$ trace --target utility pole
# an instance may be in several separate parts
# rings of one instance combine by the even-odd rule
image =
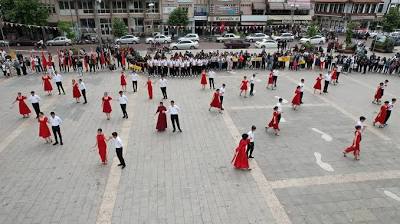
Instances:
[[[98,13],[99,4],[101,4],[102,0],[95,0],[94,13],[95,17],[96,31],[97,35],[99,39],[99,44],[102,45],[101,29],[100,20]]]

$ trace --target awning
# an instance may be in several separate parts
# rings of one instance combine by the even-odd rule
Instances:
[[[252,5],[253,9],[260,10],[264,10],[266,9],[266,5],[264,1],[264,3],[260,2],[256,2],[252,3]]]
[[[241,22],[241,25],[251,26],[255,25],[253,26],[265,26],[266,25],[266,21],[264,22]]]
[[[286,3],[269,3],[269,8],[272,10],[291,10],[292,8],[291,6]],[[311,5],[312,4],[303,2],[304,3],[296,3],[297,6],[296,9],[301,10],[307,10],[311,9]]]
[[[351,2],[356,3],[382,3],[385,1],[377,0],[350,0]]]
[[[315,3],[344,3],[349,2],[349,0],[315,0]]]

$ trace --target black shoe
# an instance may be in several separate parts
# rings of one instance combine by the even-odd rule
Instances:
[[[180,130],[179,128],[179,132],[182,132],[181,128]]]
[[[63,145],[62,141],[60,144],[61,145]]]
[[[175,130],[174,128],[173,132],[177,131]]]
[[[87,102],[82,103],[85,104],[87,104]]]
[[[127,119],[128,119],[128,116],[124,117]]]
[[[126,166],[127,165],[122,165],[121,169],[124,169]]]
[[[55,142],[54,144],[53,142],[53,145],[57,145],[58,143],[59,142]]]
[[[255,158],[253,156],[249,156],[249,158]]]
[[[122,119],[126,118],[125,114],[122,118],[124,118]]]
[[[118,164],[118,166],[123,166],[123,164]]]

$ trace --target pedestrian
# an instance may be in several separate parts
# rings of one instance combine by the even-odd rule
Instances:
[[[356,126],[361,126],[361,132],[364,132],[366,128],[366,125],[364,123],[366,119],[364,116],[360,116],[358,121],[356,122]]]
[[[123,93],[123,91],[119,91],[119,100],[118,98],[120,105],[121,109],[123,113],[123,118],[128,119],[128,115],[126,111],[127,101],[128,103],[128,98]]]
[[[51,82],[50,83],[51,78],[47,73],[43,75],[42,78],[43,85],[44,91],[48,93],[48,95],[51,95],[52,94],[52,90],[53,90]]]
[[[166,107],[163,104],[163,102],[160,102],[160,103],[155,114],[159,113],[158,114],[157,122],[156,126],[156,130],[160,132],[165,130],[167,127],[167,120],[165,112],[167,111]]]
[[[331,75],[330,77],[329,73],[326,73],[324,76],[324,84],[323,93],[328,93],[328,89],[331,79]]]
[[[167,94],[167,81],[162,74],[160,81],[159,79],[159,82],[160,88],[162,92],[163,98],[164,99],[168,99]]]
[[[212,98],[212,102],[211,100],[209,110],[210,112],[212,107],[213,109],[213,107],[218,109],[219,113],[222,113],[221,109],[220,92],[218,88],[214,93]]]
[[[97,133],[96,139],[96,143],[94,147],[94,149],[97,145],[99,155],[102,163],[104,165],[108,164],[107,163],[107,142],[106,144],[107,139],[105,135],[103,133],[101,128],[98,128]]]
[[[86,86],[82,79],[77,80],[79,81],[79,88],[84,99],[84,103],[82,104],[87,104],[86,90]]]
[[[374,122],[373,123],[374,127],[376,123],[380,123],[379,128],[383,128],[384,126],[386,117],[389,104],[389,101],[385,101],[384,103],[385,104],[381,106],[380,111],[375,118]]]
[[[127,83],[126,80],[126,76],[124,72],[122,70],[120,78],[120,83],[122,90],[123,91],[125,92],[126,91],[126,87]]]
[[[304,84],[305,80],[303,79],[301,79],[300,83],[297,85],[300,86],[300,104],[303,104],[303,98],[304,88]]]
[[[387,124],[387,122],[391,115],[391,113],[395,103],[396,103],[397,99],[396,98],[392,98],[391,102],[388,105],[387,111],[385,119],[384,126],[388,125]]]
[[[41,112],[40,109],[40,105],[39,103],[41,99],[38,95],[36,95],[34,91],[31,91],[31,96],[28,97],[28,101],[32,104],[32,106],[34,109],[37,116],[36,115],[36,119],[39,118],[39,113]]]
[[[273,83],[273,87],[275,87],[276,89],[277,85],[277,80],[279,75],[279,71],[275,69],[273,71],[272,69]]]
[[[215,73],[213,70],[211,70],[208,72],[208,76],[210,89],[215,89],[214,83]]]
[[[372,103],[380,105],[379,104],[381,103],[381,99],[383,95],[384,89],[384,84],[382,81],[378,86],[374,96],[374,101],[373,99]]]
[[[201,74],[201,85],[204,90],[205,88],[206,84],[207,86],[207,82],[206,73],[204,69]]]
[[[240,86],[240,97],[244,91],[244,97],[247,98],[247,97],[248,81],[246,76],[244,76]]]
[[[255,158],[252,155],[252,154],[254,150],[254,146],[255,148],[254,142],[256,127],[255,125],[252,125],[251,130],[247,133],[249,142],[247,146],[247,152],[246,152],[248,156],[248,158]]]
[[[267,130],[272,127],[276,136],[279,136],[279,130],[280,132],[279,124],[280,118],[280,114],[278,110],[278,106],[275,106],[273,109],[273,115],[271,120],[268,124],[266,128]]]
[[[322,87],[321,82],[323,78],[322,79],[322,74],[320,73],[318,77],[317,76],[316,81],[313,87],[314,89],[314,95],[316,92],[316,90],[319,90],[319,93],[322,94],[321,87]]]
[[[54,82],[55,81],[59,94],[60,95],[61,95],[61,91],[62,89],[64,96],[65,94],[65,93],[62,83],[63,78],[61,74],[57,72],[53,77]]]
[[[295,94],[292,100],[292,106],[293,110],[296,110],[301,103],[301,87],[299,86],[297,86],[295,92]]]
[[[273,72],[272,70],[269,74],[268,80],[266,88],[269,89],[270,86],[273,91],[274,87],[274,79]]]
[[[278,108],[277,112],[278,111],[279,112],[278,115],[278,123],[279,123],[281,119],[281,115],[283,112],[282,108],[283,98],[279,98],[278,101],[278,102],[275,106],[279,107]]]
[[[248,157],[247,158],[246,147],[247,147],[249,142],[248,135],[246,134],[242,134],[242,138],[239,143],[238,147],[235,149],[235,153],[233,158],[231,162],[235,168],[240,169],[242,169],[251,170],[249,166]]]
[[[61,136],[60,126],[62,123],[62,119],[61,121],[60,117],[55,115],[55,112],[52,112],[51,111],[49,120],[52,127],[52,131],[55,139],[55,143],[52,145],[57,145],[59,143],[58,140],[58,136],[60,140],[60,146],[61,145],[63,145],[62,134]]]
[[[181,127],[180,129],[179,116],[180,109],[176,104],[175,106],[175,102],[173,100],[170,102],[171,104],[166,112],[170,114],[171,121],[173,128],[173,132],[177,131],[176,130],[176,125],[180,133],[181,131],[182,133]]]
[[[152,82],[149,76],[148,79],[148,80],[146,84],[147,86],[148,94],[150,101],[153,97],[153,93]]]
[[[250,79],[250,91],[249,95],[252,96],[254,96],[254,90],[255,80],[256,74],[253,74],[251,78]]]
[[[361,131],[361,126],[360,127],[359,125],[355,126],[355,130],[356,129],[354,133],[355,135],[353,140],[353,144],[347,148],[343,151],[343,155],[344,157],[348,156],[346,154],[350,152],[353,152],[355,161],[356,160],[359,160],[360,154],[360,143],[362,138]]]
[[[117,132],[113,132],[112,135],[108,140],[111,140],[112,138],[116,152],[116,154],[120,162],[121,163],[117,165],[122,167],[120,168],[123,169],[127,166],[126,165],[123,156],[123,145],[122,141],[118,135],[118,133]]]
[[[72,79],[73,93],[73,97],[76,101],[76,103],[80,103],[81,92],[80,91],[79,86],[75,79]]]
[[[111,115],[112,110],[110,101],[113,99],[107,95],[109,94],[106,92],[104,92],[104,96],[102,98],[102,105],[103,111],[106,115],[108,121],[109,119],[110,121]]]
[[[134,93],[137,92],[137,88],[138,76],[136,72],[134,71],[132,71],[131,74],[131,78],[133,90]]]
[[[223,102],[224,98],[225,90],[226,85],[224,84],[222,84],[221,88],[219,90],[220,96],[221,110],[224,110],[223,106]]]
[[[51,135],[49,128],[47,124],[48,123],[48,119],[44,114],[43,112],[39,112],[38,120],[39,124],[39,137],[41,137],[46,140],[46,143],[50,143],[52,142]]]
[[[27,97],[22,95],[21,91],[20,93],[19,91],[15,100],[12,104],[16,103],[18,100],[19,104],[19,112],[23,117],[24,118],[28,118],[31,111],[27,105],[26,106],[25,100]]]

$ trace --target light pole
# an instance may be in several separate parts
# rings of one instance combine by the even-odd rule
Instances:
[[[3,30],[4,23],[3,22],[3,17],[2,6],[0,3],[0,28],[2,40],[5,40]]]
[[[155,7],[154,9],[155,4],[152,2],[148,4],[149,8],[150,8],[150,12],[153,13],[154,13],[154,11]],[[154,32],[154,24],[153,15],[149,16],[151,17],[151,29],[153,35]]]
[[[96,31],[97,35],[99,39],[99,44],[102,45],[101,28],[99,15],[98,17],[98,7],[100,3],[101,5],[102,0],[95,0],[95,5],[94,10],[96,21],[97,26]]]
[[[292,4],[290,5],[291,9],[291,29],[293,32],[294,22],[294,14],[295,10],[300,6],[298,5]]]

